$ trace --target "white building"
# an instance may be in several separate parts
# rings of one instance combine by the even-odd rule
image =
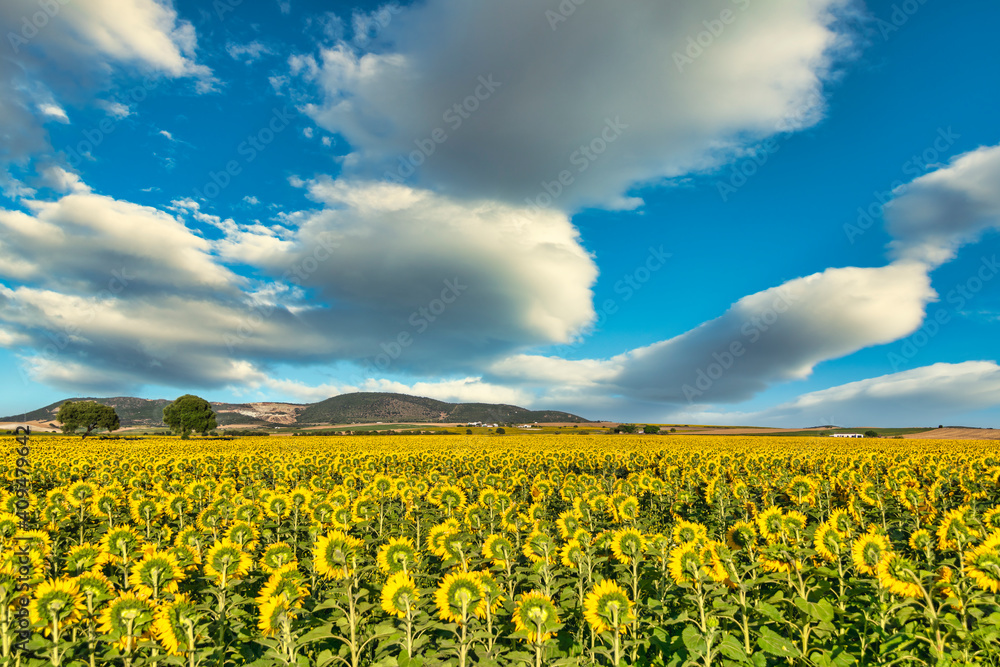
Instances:
[[[849,438],[864,438],[863,434],[853,433],[838,433],[830,435],[832,437]]]

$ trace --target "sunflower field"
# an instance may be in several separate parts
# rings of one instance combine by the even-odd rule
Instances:
[[[526,436],[516,437],[263,437],[204,441],[159,437],[127,441],[35,436],[27,449],[8,436],[0,463],[0,661],[5,665],[179,665],[425,666],[438,665],[1000,665],[1000,453],[991,442],[680,436]]]

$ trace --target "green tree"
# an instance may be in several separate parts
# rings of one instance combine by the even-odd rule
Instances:
[[[659,434],[661,428],[657,425],[645,425],[643,430],[645,434]]]
[[[876,431],[872,430],[869,430],[864,433],[865,438],[875,438],[879,437],[879,435]]]
[[[637,432],[638,426],[634,424],[620,424],[618,428],[624,433],[633,434]]]
[[[119,418],[113,407],[103,405],[93,401],[68,402],[61,406],[56,419],[62,424],[61,428],[64,433],[74,433],[80,428],[85,428],[83,439],[96,428],[106,429],[110,432],[120,428]]]
[[[496,430],[496,434],[502,435],[506,433],[505,429],[502,427],[498,427]]]
[[[191,431],[197,432],[203,435],[218,426],[215,414],[209,402],[197,396],[188,394],[180,397],[164,408],[163,414],[164,422],[170,427],[173,432],[178,433],[184,438],[188,438]]]

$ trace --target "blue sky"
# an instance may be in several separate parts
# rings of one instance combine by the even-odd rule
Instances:
[[[413,5],[282,1],[96,0],[87,4],[17,0],[0,7],[0,359],[5,376],[0,413],[13,415],[71,395],[171,397],[192,391],[212,400],[310,402],[349,391],[398,391],[448,400],[503,402],[618,420],[806,426],[826,423],[869,425],[1000,425],[998,230],[1000,223],[999,55],[990,29],[1000,18],[997,3],[730,0],[617,4],[432,0]]]

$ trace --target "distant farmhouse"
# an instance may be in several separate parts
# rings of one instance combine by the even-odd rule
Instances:
[[[863,434],[853,433],[836,433],[831,435],[831,437],[848,438],[863,438],[864,436]]]

